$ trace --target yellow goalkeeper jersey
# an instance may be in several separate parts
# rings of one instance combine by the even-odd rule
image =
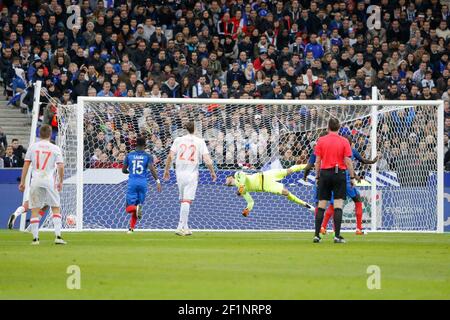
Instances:
[[[234,176],[235,180],[235,184],[244,199],[247,201],[247,209],[252,210],[254,205],[254,201],[249,192],[263,192],[262,177],[262,173],[257,173],[249,175],[243,172],[236,172]]]

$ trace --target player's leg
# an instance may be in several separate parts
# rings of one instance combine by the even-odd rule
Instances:
[[[62,221],[61,211],[59,206],[55,206],[54,208],[52,205],[51,209],[55,235],[55,244],[62,245],[68,244],[65,240],[63,240],[61,235]]]
[[[329,221],[334,214],[334,204],[333,193],[328,207],[325,213],[321,228],[321,234],[326,234],[326,231],[328,224]],[[333,226],[333,231],[334,229],[334,224]]]
[[[40,221],[43,218],[46,212],[49,208],[50,207],[46,205],[39,211]],[[31,232],[31,225],[29,220],[27,219],[26,221],[27,223],[25,227],[25,232]],[[28,201],[26,202],[27,208],[28,211]]]
[[[33,238],[32,246],[33,245],[39,245],[39,224],[40,220],[39,213],[40,208],[32,208],[32,210],[30,222],[30,227]]]
[[[183,193],[183,197],[180,208],[180,215],[182,214],[183,218],[183,222],[182,229],[184,233],[184,235],[192,235],[192,232],[189,227],[188,222],[190,210],[190,207],[195,199],[196,192],[198,183],[198,179],[196,175],[194,178],[190,179],[189,183],[185,186]]]
[[[134,229],[137,221],[137,217],[136,213],[137,209],[138,195],[137,185],[129,183],[127,187],[126,204],[126,212],[130,214],[130,221],[128,233],[130,233],[134,232]]]
[[[319,200],[317,213],[315,219],[315,234],[313,240],[314,243],[318,243],[321,241],[320,234],[321,229],[326,207],[327,207],[328,203],[331,199],[332,192],[331,183],[331,172],[323,170],[320,177],[318,184],[318,198]]]
[[[347,197],[351,198],[353,201],[355,206],[356,228],[356,234],[358,235],[362,235],[364,234],[362,230],[362,220],[363,210],[362,201],[359,190],[354,186],[351,185],[350,178],[348,174],[347,176],[347,181],[346,185],[347,193]]]
[[[138,197],[138,201],[136,207],[136,215],[138,220],[140,220],[142,219],[142,215],[143,205],[144,204],[148,189],[147,186],[146,182],[137,187]]]
[[[46,194],[45,203],[51,206],[53,226],[54,224],[55,239],[54,243],[58,245],[64,245],[68,243],[61,238],[62,219],[60,205],[60,195],[58,191],[54,188],[50,188],[46,190]]]
[[[334,175],[334,186],[333,190],[334,200],[334,216],[333,216],[335,232],[334,243],[345,243],[344,238],[340,234],[341,227],[343,214],[343,207],[347,194],[346,185],[347,187],[345,172],[340,172]]]
[[[39,187],[34,186],[30,186],[30,190],[29,207],[31,210],[30,227],[33,238],[32,245],[39,245],[39,227],[40,217],[39,213],[40,209],[46,204],[44,203],[46,194],[46,189]]]
[[[292,173],[301,171],[307,166],[305,165],[295,165],[287,169],[274,169],[263,172],[264,176],[264,179],[268,181],[270,180],[279,181],[283,179],[288,175],[292,174]]]

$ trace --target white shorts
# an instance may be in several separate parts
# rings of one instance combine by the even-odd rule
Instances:
[[[182,200],[194,200],[195,198],[198,182],[198,175],[180,175],[182,176],[177,176],[177,181],[179,192],[179,199]]]
[[[55,207],[60,207],[60,196],[56,189],[52,188],[48,188],[37,186],[30,186],[30,190],[29,207],[31,209],[38,208],[40,209],[46,206]]]

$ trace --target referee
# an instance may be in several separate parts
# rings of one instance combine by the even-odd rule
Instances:
[[[334,243],[345,243],[344,239],[340,234],[342,219],[342,210],[344,201],[346,198],[346,170],[349,170],[352,186],[354,183],[354,171],[351,159],[352,153],[351,147],[348,140],[337,134],[341,123],[335,118],[331,118],[328,123],[328,134],[318,139],[315,150],[316,160],[315,166],[316,170],[316,178],[318,181],[318,201],[319,199],[318,210],[315,219],[315,234],[313,242],[318,244],[321,240],[319,235],[324,213],[329,201],[334,197],[334,220],[335,232]]]

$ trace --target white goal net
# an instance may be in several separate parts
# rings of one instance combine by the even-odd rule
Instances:
[[[439,201],[442,197],[443,157],[439,141],[444,141],[439,131],[442,104],[438,101],[326,101],[169,99],[119,98],[96,98],[80,97],[77,105],[58,106],[59,131],[58,143],[62,148],[66,164],[66,174],[62,196],[62,213],[66,216],[70,214],[77,217],[76,230],[119,230],[128,228],[129,215],[125,211],[126,186],[128,177],[120,172],[125,154],[135,148],[137,134],[147,138],[147,151],[153,155],[162,180],[162,171],[170,146],[175,138],[184,134],[183,126],[188,119],[195,121],[197,134],[206,140],[218,177],[216,183],[212,182],[207,169],[201,167],[196,199],[191,209],[190,228],[202,230],[312,230],[314,225],[314,217],[312,213],[280,196],[264,193],[252,194],[256,206],[246,219],[240,214],[246,205],[244,200],[236,195],[236,189],[224,186],[226,176],[241,170],[249,173],[289,167],[295,164],[306,164],[320,134],[326,130],[327,122],[331,116],[338,118],[342,124],[340,134],[351,137],[354,143],[353,147],[365,158],[371,159],[377,155],[381,158],[374,167],[355,162],[357,172],[363,178],[358,187],[363,200],[363,227],[374,230],[397,231],[440,231],[442,227],[442,208]],[[179,217],[178,191],[173,170],[170,181],[162,183],[163,193],[157,194],[153,179],[149,178],[149,190],[144,206],[143,219],[138,222],[137,229],[156,230],[176,229]],[[299,198],[314,205],[314,169],[306,179],[301,171],[287,177],[281,182]],[[344,211],[344,228],[353,229],[355,221],[353,202],[348,198]]]

